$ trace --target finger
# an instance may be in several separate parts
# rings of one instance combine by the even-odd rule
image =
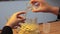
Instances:
[[[17,29],[19,27],[17,26],[16,26],[12,29]]]
[[[16,26],[15,24],[13,28],[16,29],[19,27],[21,27],[21,25],[20,24],[16,24]]]
[[[17,16],[18,22],[23,23],[25,22],[26,18],[22,16],[19,16],[18,18]]]
[[[25,23],[25,20],[27,19],[25,19],[18,20],[18,23]]]
[[[20,15],[16,17],[19,19],[25,19],[25,17]]]
[[[16,13],[15,14],[15,15],[19,15],[24,14],[27,12],[25,11],[21,11]]]
[[[18,23],[18,25],[16,26],[20,27],[22,26]]]
[[[20,21],[20,23],[25,23],[26,18],[25,20],[24,18],[24,20]]]

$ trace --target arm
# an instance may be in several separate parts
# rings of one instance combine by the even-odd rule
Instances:
[[[26,19],[22,16],[19,15],[21,14],[25,14],[25,12],[16,12],[18,13],[14,13],[10,18],[6,24],[5,27],[3,27],[1,34],[13,34],[12,28],[13,30],[15,27],[15,30],[18,26],[20,26],[19,22],[23,23],[25,20]],[[17,26],[17,27],[16,27],[16,26]]]
[[[32,10],[33,12],[50,12],[56,15],[58,15],[59,12],[59,7],[53,6],[47,3],[47,2],[45,2],[45,0],[31,0],[30,3],[32,5]],[[36,6],[35,8],[34,6]],[[36,9],[37,6],[37,9]],[[35,5],[36,4],[36,5]]]

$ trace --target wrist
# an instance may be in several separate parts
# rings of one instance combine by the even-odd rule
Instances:
[[[13,26],[11,24],[7,24],[4,26],[8,26],[12,28]]]
[[[58,15],[59,11],[59,7],[50,7],[51,14],[52,13],[56,15]]]

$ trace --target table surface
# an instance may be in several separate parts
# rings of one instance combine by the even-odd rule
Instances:
[[[41,24],[39,25],[40,33],[43,34],[60,34],[60,21],[56,22],[51,22],[50,25],[50,32],[48,33],[43,32],[43,24]]]
[[[50,25],[50,32],[48,33],[43,32],[43,24],[40,24],[39,26],[40,34],[60,34],[60,21],[56,21],[58,22],[51,22]],[[14,34],[17,34],[17,30],[15,28],[13,31]]]

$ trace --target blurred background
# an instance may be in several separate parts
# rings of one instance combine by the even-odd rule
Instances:
[[[0,0],[0,29],[2,29],[7,21],[13,13],[26,9],[27,5],[25,4],[27,3],[31,0]],[[48,22],[49,21],[53,21],[57,20],[57,16],[51,13],[36,13],[36,14],[31,12],[30,10],[27,16],[28,18],[32,18],[36,16],[37,16],[37,23]],[[47,0],[45,1],[53,6],[57,6],[60,7],[60,0]],[[33,15],[34,15],[34,16],[33,17]]]

